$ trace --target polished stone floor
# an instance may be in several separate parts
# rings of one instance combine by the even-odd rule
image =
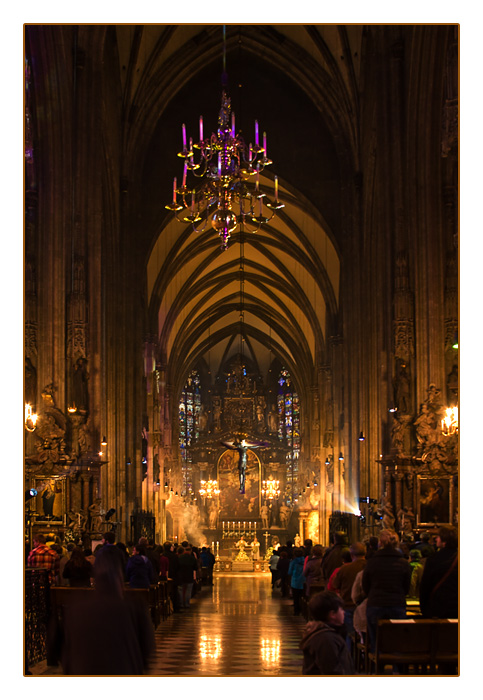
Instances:
[[[206,587],[192,599],[190,608],[171,616],[159,626],[156,632],[157,651],[150,670],[150,675],[163,676],[301,676],[302,656],[299,645],[305,623],[304,617],[293,616],[292,600],[282,599],[279,592],[272,593],[270,573],[240,574],[224,573],[215,575],[213,587]]]

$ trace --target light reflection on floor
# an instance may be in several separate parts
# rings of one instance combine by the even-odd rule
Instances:
[[[214,584],[193,599],[189,610],[171,616],[161,624],[157,631],[157,653],[150,675],[221,676],[301,676],[302,658],[299,644],[305,622],[303,618],[294,616],[290,599],[281,599],[279,591],[272,593],[270,575],[263,573],[249,574],[221,574],[214,577]]]

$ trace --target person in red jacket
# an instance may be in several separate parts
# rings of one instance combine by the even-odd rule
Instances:
[[[55,551],[46,546],[45,541],[45,536],[39,532],[38,534],[34,535],[33,541],[34,547],[28,555],[27,564],[28,567],[48,569],[49,583],[52,585],[57,582],[60,568],[60,557]]]

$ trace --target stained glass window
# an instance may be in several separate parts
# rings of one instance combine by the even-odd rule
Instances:
[[[297,496],[298,463],[300,454],[300,407],[298,394],[294,390],[289,372],[285,369],[281,370],[278,381],[279,386],[278,393],[278,413],[279,417],[278,432],[279,439],[286,443],[288,448],[286,456],[286,472],[287,476],[286,485],[286,500],[290,505]]]
[[[193,486],[192,459],[189,448],[192,443],[199,435],[199,416],[201,409],[201,385],[199,376],[197,371],[193,370],[190,374],[184,387],[179,402],[179,444],[182,463],[183,481],[183,486],[182,495],[191,495],[194,493]]]

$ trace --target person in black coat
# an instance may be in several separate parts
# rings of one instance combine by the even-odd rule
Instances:
[[[348,551],[348,542],[346,534],[343,532],[335,532],[333,538],[333,544],[324,554],[322,560],[322,573],[326,582],[328,582],[332,573],[344,563],[343,558],[343,553]]]
[[[387,529],[382,529],[379,535],[379,549],[366,563],[362,577],[362,587],[367,596],[367,626],[371,650],[375,649],[377,626],[379,619],[404,619],[406,615],[406,597],[409,591],[411,578],[411,568],[399,548],[399,537],[395,531]]]
[[[422,615],[426,618],[458,619],[458,565],[457,534],[455,529],[451,526],[440,526],[436,540],[437,552],[426,559],[420,585],[420,602]]]
[[[60,629],[50,631],[48,641],[50,660],[59,659],[64,675],[112,676],[129,675],[143,675],[155,650],[154,628],[146,601],[125,593],[122,567],[115,547],[108,547],[96,562],[95,571],[95,590],[77,600],[75,605],[65,606]]]

